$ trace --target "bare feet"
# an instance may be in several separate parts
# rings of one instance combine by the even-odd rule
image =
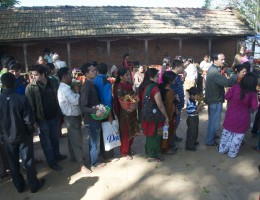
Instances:
[[[81,172],[85,174],[89,174],[93,172],[92,171],[88,169],[88,168],[83,165],[80,170]]]
[[[100,168],[106,166],[106,164],[104,163],[95,163],[97,164],[93,165],[93,167],[98,168]]]

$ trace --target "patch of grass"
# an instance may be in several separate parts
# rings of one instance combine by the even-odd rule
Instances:
[[[203,187],[202,190],[203,193],[206,194],[210,193],[210,191],[205,187]]]

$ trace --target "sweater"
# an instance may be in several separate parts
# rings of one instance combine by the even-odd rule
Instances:
[[[209,69],[207,73],[206,79],[205,96],[205,103],[209,104],[208,105],[220,102],[224,102],[224,93],[225,95],[224,87],[230,87],[237,83],[237,79],[238,79],[237,75],[233,75],[228,79],[220,73],[220,68],[213,64]]]
[[[258,102],[256,93],[254,92],[247,93],[243,99],[241,101],[240,96],[241,89],[239,84],[236,84],[230,89],[229,90],[225,96],[225,99],[229,102],[224,121],[223,126],[226,130],[236,133],[246,133],[247,129],[249,128],[250,120],[250,109],[255,110],[258,108]]]

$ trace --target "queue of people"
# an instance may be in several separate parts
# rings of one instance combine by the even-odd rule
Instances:
[[[111,83],[108,78],[108,66],[104,63],[84,63],[80,69],[81,73],[85,76],[84,83],[73,83],[73,75],[71,70],[59,59],[58,54],[51,54],[49,50],[45,49],[45,56],[40,56],[38,62],[31,69],[28,82],[20,77],[21,66],[9,55],[1,59],[4,70],[1,75],[2,93],[0,97],[0,109],[5,117],[0,120],[1,137],[0,150],[0,177],[6,177],[8,168],[17,192],[23,192],[25,184],[23,177],[20,172],[19,161],[20,157],[26,170],[28,183],[32,192],[37,192],[45,183],[44,179],[39,180],[36,175],[35,160],[32,140],[35,129],[39,129],[40,143],[48,166],[55,171],[61,171],[62,168],[58,162],[68,157],[60,152],[59,144],[62,121],[67,129],[68,137],[68,146],[71,162],[77,162],[79,166],[79,171],[85,174],[92,173],[96,167],[106,167],[106,161],[117,161],[121,159],[132,160],[134,153],[132,145],[141,133],[145,134],[146,140],[144,147],[148,162],[160,162],[164,161],[163,154],[174,154],[178,148],[177,142],[181,142],[182,138],[177,137],[176,131],[180,122],[182,109],[185,103],[187,115],[187,129],[185,149],[192,152],[197,150],[199,129],[199,114],[204,108],[198,96],[204,92],[199,89],[197,80],[198,76],[198,69],[191,58],[186,61],[179,56],[171,62],[168,58],[161,70],[150,68],[145,69],[140,65],[134,75],[127,64],[129,54],[124,55],[123,67],[113,66],[110,71],[116,82]],[[250,121],[250,110],[258,109],[257,90],[257,77],[252,73],[246,71],[244,64],[239,64],[234,67],[234,73],[229,77],[220,73],[225,63],[225,56],[222,52],[211,55],[211,64],[206,55],[202,64],[205,88],[205,102],[208,106],[208,114],[209,120],[205,145],[218,147],[218,152],[233,158],[237,155]],[[118,131],[120,138],[120,158],[115,157],[114,149],[106,151],[104,145],[103,131],[101,126],[102,122],[111,122],[118,119],[119,125]],[[217,133],[220,126],[221,116],[224,99],[228,100],[228,106],[223,125],[224,129],[220,138],[220,145],[217,141]],[[83,155],[83,139],[88,135],[89,149],[89,166]],[[136,102],[131,110],[127,110],[120,101],[128,96]],[[108,116],[99,120],[104,114],[99,104],[109,108]],[[253,130],[257,133],[259,128],[259,113]],[[225,87],[230,88],[225,95]],[[255,150],[260,151],[259,143]],[[98,117],[93,119],[92,115]],[[184,70],[185,62],[187,66]]]

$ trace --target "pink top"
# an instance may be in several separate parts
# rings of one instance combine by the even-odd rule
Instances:
[[[258,103],[257,96],[255,92],[247,93],[244,98],[245,99],[240,100],[240,93],[241,89],[239,84],[236,84],[226,93],[225,98],[229,102],[224,121],[223,126],[226,130],[236,133],[238,133],[245,134],[247,131],[249,127],[250,121],[250,109],[255,110],[258,108]]]

